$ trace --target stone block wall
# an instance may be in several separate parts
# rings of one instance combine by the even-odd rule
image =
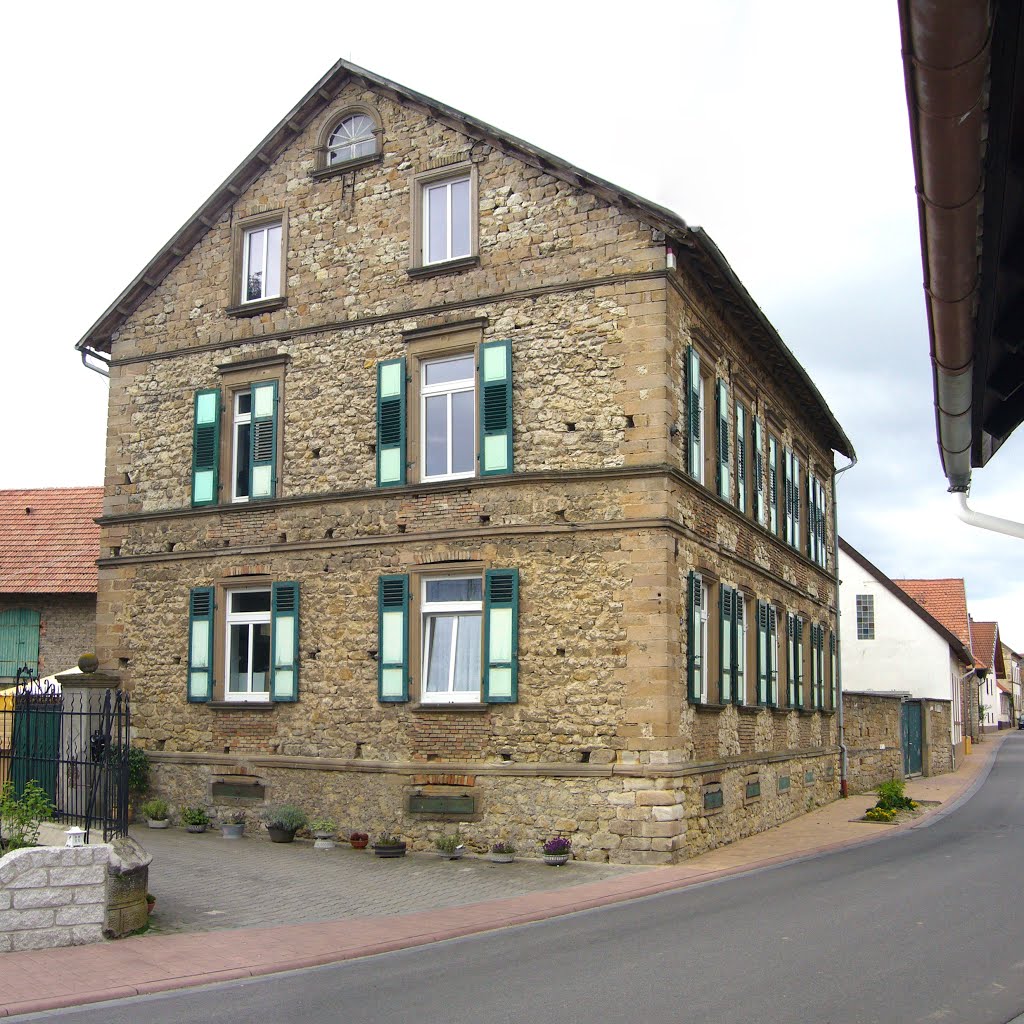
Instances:
[[[0,611],[17,608],[26,608],[40,613],[39,661],[38,674],[42,677],[75,667],[81,655],[96,649],[96,594],[1,594],[0,599]]]
[[[903,759],[901,733],[901,697],[897,695],[868,694],[843,691],[844,730],[848,754],[848,785],[851,793],[868,792],[887,780],[903,778]]]
[[[72,849],[57,847],[39,847],[16,850],[0,858],[0,952],[50,948],[99,941],[103,936],[107,899],[107,872],[109,846],[98,845]]]
[[[954,757],[951,736],[952,703],[949,699],[922,700],[923,756],[923,775],[933,775],[954,771]]]

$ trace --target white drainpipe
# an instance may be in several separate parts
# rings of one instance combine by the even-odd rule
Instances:
[[[990,531],[1004,534],[1015,538],[1024,539],[1024,523],[1017,522],[978,512],[968,507],[967,502],[967,494],[962,491],[954,492],[958,507],[956,513],[961,520],[969,525]]]

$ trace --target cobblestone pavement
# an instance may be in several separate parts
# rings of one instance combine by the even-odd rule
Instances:
[[[344,843],[329,851],[314,850],[310,842],[275,844],[260,838],[222,839],[218,830],[194,835],[179,829],[155,830],[136,826],[130,832],[153,856],[148,887],[158,900],[151,921],[151,932],[159,934],[312,922],[341,918],[404,914],[535,893],[621,877],[645,868],[575,862],[553,869],[538,859],[518,859],[510,864],[495,864],[484,858],[471,856],[448,862],[431,853],[410,853],[404,858],[392,860],[376,858],[370,849],[357,852]]]

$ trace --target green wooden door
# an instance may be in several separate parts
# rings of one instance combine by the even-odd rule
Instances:
[[[47,793],[52,801],[56,802],[56,787],[60,740],[61,702],[52,698],[38,698],[31,695],[20,695],[17,700],[13,727],[11,778],[13,782],[16,796],[20,796],[29,780],[35,780]]]
[[[922,707],[920,701],[905,701],[902,705],[902,732],[904,767],[904,775],[910,775],[921,774],[923,762],[922,757]]]
[[[17,608],[0,612],[0,680],[14,680],[20,668],[27,666],[35,677],[38,670],[38,661],[40,618],[39,611]]]

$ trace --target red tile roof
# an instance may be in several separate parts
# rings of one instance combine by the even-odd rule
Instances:
[[[88,488],[61,488],[0,491],[0,593],[95,593],[97,589],[97,561],[99,554],[99,527],[93,520],[102,514],[102,487]]]
[[[979,622],[971,619],[970,623],[973,642],[973,650],[977,666],[981,668],[992,669],[994,665],[994,659],[999,625],[995,622]]]
[[[893,583],[924,608],[938,621],[957,637],[968,650],[972,649],[964,579],[960,578],[943,578],[939,579],[894,579]]]

